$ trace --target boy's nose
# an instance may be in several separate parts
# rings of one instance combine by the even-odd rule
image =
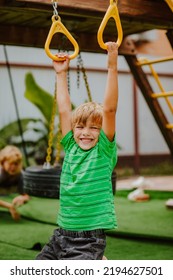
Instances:
[[[84,136],[88,136],[89,134],[89,130],[86,126],[83,130],[83,134]]]

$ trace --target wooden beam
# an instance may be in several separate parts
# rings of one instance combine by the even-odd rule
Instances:
[[[172,29],[173,27],[173,14],[167,5],[164,0],[135,0],[131,1],[127,0],[118,0],[118,7],[121,20],[131,21],[131,23],[135,20],[140,21],[141,24],[146,23],[153,25],[160,26],[161,28]],[[109,5],[109,0],[89,0],[85,1],[81,0],[58,0],[58,11],[60,15],[72,15],[77,17],[80,16],[84,16],[96,18],[103,18],[104,15]],[[34,9],[35,12],[38,11],[52,12],[53,10],[51,0],[12,0],[6,1],[0,0],[0,6],[5,7],[16,7],[26,9]]]
[[[122,11],[132,15],[138,15],[145,14],[146,12],[150,13],[153,12],[153,8],[156,12],[157,11],[156,15],[153,14],[153,16],[157,16],[157,14],[163,14],[162,10],[156,10],[159,8],[163,8],[165,12],[169,12],[170,17],[172,13],[172,12],[167,5],[163,0],[135,0],[131,1],[127,0],[118,0],[118,5],[117,5],[120,12],[121,13]],[[104,12],[106,11],[111,1],[107,0],[89,0],[85,1],[81,0],[58,0],[58,7],[61,8],[71,8],[85,10],[103,11]],[[17,5],[20,3],[25,3],[27,6],[27,3],[38,5],[47,5],[52,6],[52,4],[51,0],[12,0],[7,1]]]
[[[131,1],[127,0],[118,0],[118,8],[120,16],[124,17],[128,17],[132,19],[135,17],[144,20],[152,21],[159,20],[163,20],[170,21],[170,24],[173,25],[173,14],[167,5],[164,0],[135,0]],[[89,14],[91,12],[105,13],[110,3],[110,0],[89,0],[85,1],[81,0],[58,0],[58,11],[63,12],[71,10],[71,14],[73,14],[75,10],[79,12],[83,10]],[[18,1],[11,0],[12,3],[22,3],[29,7],[40,6],[46,6],[52,9],[51,0],[16,0]],[[97,14],[94,15],[97,17]]]
[[[36,28],[34,29],[31,27],[18,26],[18,27],[10,25],[10,26],[5,25],[7,26],[0,25],[0,40],[1,44],[5,45],[9,45],[24,46],[31,47],[44,48],[44,46],[49,30],[49,28]],[[80,51],[100,53],[105,53],[105,51],[101,49],[99,45],[98,46],[97,37],[93,34],[88,34],[78,33],[76,38],[78,42],[80,50]],[[131,55],[136,54],[136,50],[133,41],[125,37],[119,49],[119,54],[122,55],[128,54]],[[51,49],[58,49],[56,40],[52,40],[51,47]],[[68,50],[73,50],[73,46],[69,44],[68,46]],[[110,39],[105,36],[105,40],[106,40]]]
[[[9,1],[0,0],[0,11],[1,15],[0,20],[0,44],[10,44],[22,46],[43,47],[51,24],[51,18],[53,11],[51,0],[7,0]],[[103,50],[99,49],[98,44],[96,41],[97,31],[109,4],[109,0],[89,0],[85,1],[79,0],[58,0],[58,11],[62,19],[62,21],[67,28],[79,42],[82,51],[103,52]],[[119,0],[118,5],[123,31],[124,39],[127,35],[154,29],[173,29],[173,13],[171,13],[169,8],[163,0],[137,0],[131,1],[123,0]],[[117,33],[115,22],[110,20],[105,29],[104,34],[104,41],[107,41],[116,39]],[[52,44],[52,48],[56,48],[56,45]],[[91,41],[91,45],[87,43]]]
[[[6,45],[12,45],[21,46],[34,47],[43,48],[45,43],[46,37],[49,31],[49,28],[45,29],[41,28],[37,28],[21,26],[11,25],[10,26],[6,25],[0,25],[0,40],[1,44]]]
[[[172,30],[168,30],[166,34],[172,48],[173,50],[173,28]]]

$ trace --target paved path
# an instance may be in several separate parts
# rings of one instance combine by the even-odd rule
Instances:
[[[159,176],[154,177],[140,176],[136,177],[131,177],[127,179],[121,179],[117,180],[116,186],[117,190],[120,189],[133,189],[135,184],[140,185],[138,184],[143,184],[145,185],[145,189],[155,190],[172,191],[173,191],[173,176],[163,176],[157,177]]]

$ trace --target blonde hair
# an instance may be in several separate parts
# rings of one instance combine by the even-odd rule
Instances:
[[[11,145],[8,145],[0,151],[0,165],[2,166],[5,161],[10,161],[10,160],[15,162],[16,161],[22,161],[22,154],[19,149],[15,146]]]
[[[92,123],[97,125],[101,128],[102,127],[103,109],[101,105],[95,102],[88,102],[81,105],[75,109],[72,115],[72,130],[75,126],[75,125],[80,123],[85,125],[88,120],[89,119]]]

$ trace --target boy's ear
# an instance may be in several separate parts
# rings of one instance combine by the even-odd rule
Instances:
[[[5,161],[4,157],[3,159],[2,157],[0,160],[0,166],[3,166]]]

